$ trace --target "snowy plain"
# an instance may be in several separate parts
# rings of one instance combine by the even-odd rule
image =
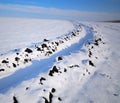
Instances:
[[[23,48],[23,47],[31,45],[33,43],[37,43],[41,42],[44,38],[53,39],[55,39],[59,34],[59,36],[67,33],[73,29],[73,24],[68,21],[61,20],[57,20],[39,19],[31,19],[13,18],[4,18],[0,17],[0,54],[5,53],[11,50]]]
[[[91,22],[81,22],[73,23],[66,21],[58,21],[54,22],[49,20],[53,26],[48,26],[47,30],[53,31],[54,32],[50,37],[48,32],[47,36],[40,39],[32,41],[35,46],[28,47],[24,46],[23,48],[18,51],[13,51],[9,53],[1,55],[0,59],[1,63],[0,65],[1,69],[0,76],[1,76],[0,83],[0,103],[27,103],[25,102],[32,103],[119,103],[120,99],[120,75],[119,77],[120,71],[119,67],[120,61],[120,52],[119,54],[120,48],[119,46],[120,42],[120,23]],[[46,28],[49,23],[43,20],[38,20],[47,24],[42,27]],[[16,56],[20,58],[21,61],[15,61]],[[24,65],[23,61],[27,59],[28,61]],[[27,45],[31,45],[30,38]],[[34,25],[40,25],[37,21]],[[60,29],[64,28],[64,32]],[[6,64],[5,61],[10,61]],[[53,29],[55,27],[58,29]],[[15,43],[15,48],[17,46]],[[15,65],[18,63],[20,65]],[[12,68],[7,68],[10,66]],[[5,75],[8,73],[10,75]],[[29,38],[27,34],[27,38]],[[8,51],[10,50],[4,49]]]

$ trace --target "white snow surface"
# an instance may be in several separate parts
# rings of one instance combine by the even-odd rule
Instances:
[[[55,40],[51,40],[43,41],[43,42],[38,44],[38,43],[35,44],[28,49],[33,50],[31,51],[33,52],[29,53],[25,51],[29,48],[26,48],[26,47],[21,49],[20,51],[18,50],[16,50],[12,52],[8,53],[4,55],[1,55],[0,60],[0,64],[1,72],[4,68],[4,71],[0,73],[0,78],[2,78],[12,74],[13,73],[17,70],[21,69],[22,68],[26,68],[24,67],[28,66],[32,64],[31,60],[32,61],[37,59],[38,60],[44,59],[52,54],[56,53],[62,50],[63,49],[64,49],[77,42],[82,38],[84,37],[86,31],[85,31],[83,27],[80,26],[79,29],[77,26],[77,29],[70,33],[68,32],[69,33],[60,37],[62,38],[56,38]],[[43,47],[43,45],[47,46],[48,47]],[[73,32],[76,34],[74,35],[73,36]],[[18,53],[20,54],[17,54]]]
[[[43,41],[43,39],[47,38],[48,39],[54,39],[58,36],[65,34],[71,31],[74,27],[72,23],[68,21],[61,20],[57,20],[39,19],[34,19],[16,18],[8,18],[0,17],[0,54],[5,53],[11,50],[16,49],[23,48],[23,47],[31,45],[33,43],[35,43]]]
[[[34,58],[30,61],[31,65],[23,68],[21,73],[19,66],[17,69],[11,68],[16,70],[9,75],[4,78],[0,79],[0,103],[12,103],[16,101],[20,103],[119,103],[120,99],[120,75],[119,77],[120,71],[119,67],[120,61],[120,52],[119,54],[120,48],[119,46],[120,42],[120,24],[118,23],[91,22],[83,22],[76,27],[74,26],[75,29],[72,31],[76,34],[74,37],[72,32],[67,35],[61,36],[63,34],[57,35],[61,38],[57,39],[55,38],[50,41],[44,42],[51,47],[53,46],[57,47],[56,51],[49,55],[44,55],[48,49],[45,49],[43,53],[37,58],[38,53],[34,47],[32,54],[29,54],[29,58]],[[14,51],[13,54],[9,53],[1,56],[2,59],[7,57],[13,62],[10,58],[17,56]],[[57,41],[62,40],[65,42],[58,45],[57,46],[53,45]],[[24,53],[25,47],[18,53]],[[37,68],[37,75],[34,75],[35,72]],[[28,74],[23,75],[27,70]],[[5,71],[1,71],[1,76],[3,72]],[[42,44],[37,45],[40,47]],[[29,72],[29,70],[30,69],[33,71]],[[4,67],[7,65],[1,65]],[[17,70],[18,68],[18,72],[14,72]]]

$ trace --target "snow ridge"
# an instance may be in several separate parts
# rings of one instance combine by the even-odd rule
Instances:
[[[44,38],[43,43],[39,44],[37,44],[32,48],[25,48],[20,51],[20,53],[17,49],[15,52],[15,53],[4,55],[0,57],[0,78],[2,78],[6,76],[7,75],[9,75],[19,69],[29,65],[33,62],[30,62],[37,59],[38,60],[48,57],[53,54],[69,46],[77,41],[81,38],[84,37],[85,33],[84,28],[83,28],[80,26],[79,26],[72,32],[68,34],[70,35],[66,35],[58,39],[49,41],[50,40],[45,39]]]

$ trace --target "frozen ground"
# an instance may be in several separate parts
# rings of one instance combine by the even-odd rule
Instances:
[[[119,77],[120,71],[119,67],[120,61],[120,47],[119,49],[120,39],[120,24],[112,23],[101,23],[85,22],[77,23],[71,31],[65,34],[55,35],[49,41],[47,37],[43,42],[44,37],[39,43],[34,42],[34,46],[26,47],[23,48],[18,51],[17,50],[7,54],[1,55],[1,62],[0,67],[1,65],[0,77],[1,75],[0,84],[0,103],[27,103],[25,102],[32,103],[119,103],[120,99],[120,75]],[[18,57],[21,59],[14,59]]]

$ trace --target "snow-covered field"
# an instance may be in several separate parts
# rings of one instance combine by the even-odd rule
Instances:
[[[38,19],[30,19],[12,18],[4,18],[0,17],[0,54],[5,53],[11,50],[22,48],[26,46],[28,46],[32,44],[33,43],[38,43],[42,41],[45,38],[51,39],[55,39],[56,37],[67,33],[73,29],[73,27],[72,23],[68,22],[69,21],[56,20]]]
[[[115,23],[93,22],[87,22],[73,23],[66,21],[57,21],[51,20],[53,21],[47,20],[37,20],[40,22],[33,20],[33,23],[31,22],[30,29],[32,26],[34,24],[31,35],[37,34],[38,36],[35,37],[34,37],[32,42],[28,35],[30,31],[23,30],[26,32],[23,32],[25,40],[28,40],[28,44],[24,46],[19,47],[16,41],[13,46],[16,48],[21,48],[21,49],[12,50],[12,48],[4,49],[6,51],[13,50],[10,52],[8,52],[0,56],[0,103],[119,103],[120,99],[120,75],[119,77],[120,71],[119,67],[120,61],[120,45],[119,47],[120,41],[120,24]],[[29,28],[29,24],[30,20],[26,20],[21,24],[25,24],[26,28]],[[39,34],[46,34],[47,36],[42,35],[39,40],[38,38],[39,36],[35,31],[41,32]],[[46,29],[43,30],[35,29],[39,26]],[[19,34],[20,29],[14,30]],[[19,25],[18,22],[15,21],[15,25]],[[2,42],[7,43],[2,38]],[[41,26],[42,22],[45,25]],[[16,35],[13,29],[14,34],[12,35]],[[48,28],[46,25],[49,25]],[[10,22],[7,23],[10,24]],[[46,31],[47,29],[48,33]]]

